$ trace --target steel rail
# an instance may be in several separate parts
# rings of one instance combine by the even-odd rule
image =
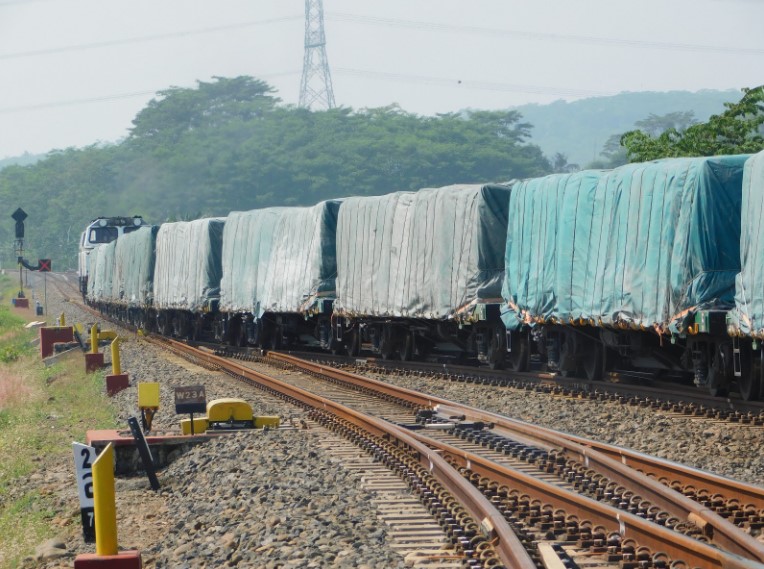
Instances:
[[[764,511],[764,488],[738,481],[659,458],[643,454],[632,450],[594,441],[573,435],[563,434],[563,436],[574,442],[589,447],[613,458],[632,468],[642,471],[648,471],[659,479],[678,482],[684,487],[699,489],[706,487],[711,484],[710,490],[726,499],[737,499],[743,503],[750,504]]]
[[[764,565],[722,550],[671,530],[640,517],[543,481],[466,451],[459,450],[415,432],[414,436],[426,444],[434,447],[444,455],[456,460],[461,467],[537,499],[556,508],[571,512],[596,525],[600,525],[612,532],[617,532],[624,539],[633,538],[640,544],[650,547],[654,553],[666,553],[674,559],[684,561],[692,567],[736,569],[762,569]]]
[[[505,370],[494,370],[484,367],[470,366],[465,364],[386,360],[376,357],[353,357],[334,355],[317,352],[281,351],[290,355],[303,358],[319,358],[327,362],[345,363],[362,362],[366,365],[391,371],[412,371],[450,376],[463,376],[467,381],[478,379],[513,383],[517,387],[522,388],[523,384],[580,391],[586,394],[607,393],[624,397],[651,397],[657,402],[677,404],[691,404],[725,412],[749,413],[761,416],[764,412],[764,401],[745,401],[741,399],[714,397],[696,388],[681,391],[677,386],[663,383],[648,386],[644,385],[609,381],[593,381],[582,378],[566,378],[552,372],[531,371],[525,372],[516,372]]]
[[[546,430],[576,443],[596,450],[636,470],[648,472],[659,480],[664,479],[670,482],[678,482],[684,487],[692,487],[698,489],[704,487],[728,500],[736,499],[764,510],[764,488],[731,479],[687,466],[620,447],[565,433],[558,432],[540,427],[534,427],[538,431]],[[508,420],[516,424],[528,424],[484,411],[480,411],[482,419],[494,422]],[[448,406],[462,406],[449,401]],[[272,358],[280,355],[271,353]]]
[[[536,569],[536,566],[505,519],[492,503],[450,465],[444,458],[413,436],[409,431],[380,419],[363,414],[325,398],[288,384],[227,359],[197,350],[181,342],[169,341],[174,348],[226,370],[249,379],[276,391],[293,398],[310,407],[329,411],[379,437],[392,438],[416,451],[419,463],[425,468],[459,500],[472,517],[480,522],[488,522],[492,529],[491,534],[487,539],[493,543],[499,557],[505,566],[521,569]]]
[[[321,364],[305,361],[290,355],[279,353],[269,353],[268,357],[281,362],[297,366],[363,388],[373,388],[387,395],[401,399],[415,405],[438,410],[452,416],[462,415],[471,420],[482,421],[554,447],[563,448],[572,457],[615,482],[638,492],[641,497],[679,518],[687,520],[699,526],[707,537],[712,538],[716,544],[731,552],[764,562],[764,545],[749,534],[745,533],[712,510],[700,504],[616,459],[591,447],[563,436],[557,432],[457,403],[438,397],[391,385],[386,383]]]

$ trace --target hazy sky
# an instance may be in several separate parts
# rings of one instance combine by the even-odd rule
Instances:
[[[617,93],[623,91],[725,89],[764,84],[764,0],[379,0],[324,0],[328,53],[337,104],[357,108],[399,104],[406,110],[423,114],[454,111],[468,107],[495,109],[521,104]],[[251,75],[268,81],[286,103],[297,104],[303,55],[304,1],[289,0],[0,0],[0,158],[119,139],[126,135],[134,115],[160,90],[172,86],[191,87],[214,76]]]

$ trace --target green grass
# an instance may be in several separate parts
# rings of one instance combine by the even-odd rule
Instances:
[[[34,472],[44,473],[47,466],[61,464],[73,467],[71,441],[84,441],[88,429],[114,428],[117,424],[115,414],[105,393],[104,373],[85,374],[83,358],[76,354],[50,367],[45,367],[39,359],[36,348],[29,344],[36,333],[23,329],[24,320],[13,313],[10,304],[3,301],[0,305],[0,458],[0,567],[15,568],[41,541],[61,533],[61,528],[54,528],[50,523],[54,515],[68,516],[79,508],[77,503],[58,505],[52,495],[42,495],[26,482]],[[7,277],[0,276],[0,289],[4,298],[9,299],[8,288],[14,285]]]

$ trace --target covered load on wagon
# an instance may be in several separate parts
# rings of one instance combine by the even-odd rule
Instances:
[[[455,320],[468,319],[476,305],[483,303],[499,303],[504,266],[509,188],[499,185],[455,185],[450,187],[421,189],[417,192],[399,192],[377,197],[356,197],[346,199],[339,215],[337,230],[337,260],[338,268],[336,313],[345,316],[401,317],[438,320]]]
[[[741,270],[737,276],[735,288],[735,307],[729,316],[731,331],[736,335],[740,334],[764,340],[764,274],[764,201],[764,150],[747,160],[744,168],[741,229]]]
[[[114,262],[115,257],[116,241],[113,241],[107,244],[103,244],[96,247],[90,252],[90,271],[88,283],[88,292],[87,297],[90,302],[97,303],[110,303],[114,301],[113,290]]]
[[[660,333],[683,332],[698,310],[729,309],[734,303],[735,277],[740,268],[740,211],[744,155],[701,158],[677,158],[623,166],[610,171],[558,175],[514,184],[510,204],[506,256],[506,273],[502,294],[507,304],[503,318],[510,330],[526,324],[582,324],[655,330]]]
[[[114,268],[113,293],[114,302],[131,308],[136,307],[144,307],[151,304],[153,297],[153,284],[155,257],[156,238],[159,226],[144,226],[122,236],[116,241]]]
[[[176,309],[194,312],[206,310],[219,300],[220,293],[222,241],[225,218],[206,218],[187,222],[166,223],[161,225],[156,237],[156,258],[153,293],[154,297],[154,307],[158,309]]]
[[[335,237],[337,218],[342,200],[328,200],[311,207],[276,207],[229,214],[223,236],[223,278],[221,284],[221,310],[225,312],[249,313],[259,318],[265,313],[309,313],[321,310],[321,301],[333,299],[337,272]]]

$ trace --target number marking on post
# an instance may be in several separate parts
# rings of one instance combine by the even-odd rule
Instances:
[[[95,540],[94,508],[93,491],[92,464],[96,457],[96,449],[92,447],[79,443],[72,443],[76,472],[76,476],[79,498],[84,541],[92,544]]]

